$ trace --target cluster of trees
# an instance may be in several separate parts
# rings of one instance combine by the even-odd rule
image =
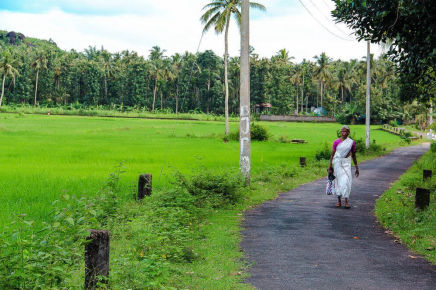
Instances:
[[[435,46],[436,24],[436,6],[432,0],[409,1],[390,0],[350,1],[335,0],[336,8],[332,12],[333,17],[338,21],[347,24],[355,33],[359,40],[369,40],[374,43],[384,43],[389,44],[388,56],[397,64],[399,74],[401,90],[400,97],[404,100],[418,99],[425,103],[436,96],[436,51]]]
[[[3,103],[12,104],[41,104],[51,106],[75,104],[83,106],[101,105],[116,108],[131,107],[178,112],[199,111],[207,113],[223,114],[225,89],[224,80],[224,59],[210,50],[193,54],[188,52],[166,56],[164,50],[157,46],[151,48],[148,59],[131,51],[111,53],[103,48],[90,47],[82,52],[60,50],[53,41],[40,41],[35,44],[17,43],[13,45],[7,43],[6,32],[0,32],[0,75],[2,79],[2,95]],[[347,112],[354,114],[356,118],[364,112],[366,63],[364,59],[347,61],[333,60],[323,53],[310,60],[294,63],[288,51],[283,49],[270,58],[260,58],[253,49],[251,55],[251,102],[253,110],[256,104],[271,103],[270,112],[276,114],[311,113],[311,108],[321,106],[332,114]],[[374,119],[385,120],[397,117],[401,109],[397,96],[399,92],[394,66],[385,56],[372,60],[372,103]],[[235,114],[239,113],[239,57],[230,57],[228,62],[229,100],[229,112]]]

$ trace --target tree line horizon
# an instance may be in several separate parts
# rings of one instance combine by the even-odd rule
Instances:
[[[224,114],[224,57],[217,56],[211,49],[194,54],[188,51],[166,56],[166,51],[158,46],[153,46],[148,57],[141,56],[137,52],[125,50],[112,53],[103,48],[99,49],[90,46],[82,52],[61,50],[54,42],[30,38],[20,39],[14,45],[8,44],[7,31],[0,31],[0,71],[3,85],[2,94],[3,104],[22,104],[52,106],[80,105],[84,107],[95,106],[102,106],[120,109],[127,107],[142,108],[149,111],[186,112],[200,112],[218,114]],[[366,76],[366,57],[345,61],[332,59],[323,52],[309,60],[305,59],[296,64],[287,49],[281,49],[271,57],[259,57],[252,47],[250,56],[251,94],[251,107],[266,103],[271,104],[270,114],[310,114],[313,107],[322,107],[331,115],[346,113],[355,119],[364,113]],[[400,88],[394,65],[384,54],[377,58],[371,57],[372,67],[372,119],[383,121],[399,117],[402,113],[402,104],[399,99]],[[229,100],[229,112],[235,115],[239,113],[239,57],[230,57],[228,62]]]

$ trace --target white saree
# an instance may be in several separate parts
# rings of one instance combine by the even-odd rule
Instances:
[[[339,197],[349,198],[351,190],[352,181],[351,166],[351,156],[346,157],[350,152],[352,148],[353,142],[352,138],[348,138],[341,142],[337,145],[335,154],[333,160],[335,180],[334,189],[333,193]]]

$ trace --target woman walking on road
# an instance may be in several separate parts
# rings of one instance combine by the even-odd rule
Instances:
[[[337,196],[338,200],[336,204],[337,207],[341,207],[342,198],[344,198],[344,204],[345,208],[350,208],[349,199],[352,181],[351,164],[351,156],[356,167],[355,176],[359,177],[359,170],[356,157],[356,148],[355,141],[348,137],[350,133],[350,130],[348,126],[343,126],[340,131],[341,137],[333,142],[333,149],[328,170],[329,175],[333,172],[332,163],[334,167],[334,176],[336,177],[334,181],[334,189],[333,193]]]

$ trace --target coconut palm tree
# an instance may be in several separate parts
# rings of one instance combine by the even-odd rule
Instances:
[[[110,78],[112,74],[113,64],[112,56],[107,50],[103,49],[102,50],[99,56],[99,63],[103,71],[104,79],[104,85],[105,101],[108,102],[108,78]]]
[[[229,131],[228,108],[229,89],[228,80],[228,35],[231,16],[233,15],[239,27],[241,20],[241,0],[211,0],[211,2],[202,8],[207,11],[199,18],[204,25],[203,33],[207,32],[212,27],[214,27],[216,34],[225,32],[224,74],[225,88],[225,134],[228,135]],[[264,11],[267,9],[261,4],[253,2],[250,2],[250,7]]]
[[[355,65],[353,61],[349,62],[345,62],[341,64],[337,64],[341,66],[339,69],[337,78],[338,85],[341,91],[341,96],[342,104],[344,101],[344,95],[345,91],[351,92],[352,87],[356,82],[354,75],[354,67]]]
[[[156,110],[155,109],[156,96],[158,87],[158,81],[162,79],[163,75],[162,66],[162,59],[166,50],[162,50],[159,46],[153,46],[150,52],[149,58],[151,61],[150,69],[150,73],[154,80],[153,99],[152,107],[152,111]]]
[[[43,69],[41,70],[47,69],[47,65],[48,61],[47,56],[45,53],[42,49],[38,49],[35,53],[32,64],[30,65],[36,70],[35,85],[34,104],[34,106],[36,106],[37,98],[38,85],[39,75],[40,70]]]
[[[175,94],[176,104],[175,109],[175,113],[178,114],[178,110],[179,92],[179,81],[180,81],[179,77],[182,67],[182,56],[178,53],[176,53],[176,54],[172,56],[172,71],[174,75],[175,81],[176,90]]]
[[[296,87],[296,112],[298,116],[299,110],[299,88],[302,83],[303,73],[301,66],[296,66],[294,74],[291,77],[290,75],[290,80]]]
[[[316,61],[318,65],[315,72],[315,76],[318,80],[320,83],[320,104],[322,108],[323,106],[323,93],[325,89],[326,85],[326,81],[327,83],[331,78],[331,74],[329,70],[330,67],[329,64],[331,60],[325,53],[326,52],[322,52],[320,56],[313,56]]]
[[[285,49],[280,49],[276,54],[274,57],[281,61],[285,64],[289,64],[294,57],[289,55],[289,52]]]
[[[15,84],[15,79],[19,74],[17,67],[19,66],[19,62],[11,52],[10,50],[4,50],[0,56],[0,73],[2,77],[2,89],[0,97],[0,107],[1,107],[4,95],[5,82],[7,75],[11,76],[14,86]]]
[[[174,68],[171,62],[171,59],[165,57],[162,61],[161,76],[162,76],[160,82],[161,84],[161,88],[169,85],[168,84],[168,83],[174,81],[177,77],[173,69]],[[160,92],[161,100],[160,109],[162,110],[164,106],[163,97],[163,93],[162,88]]]

